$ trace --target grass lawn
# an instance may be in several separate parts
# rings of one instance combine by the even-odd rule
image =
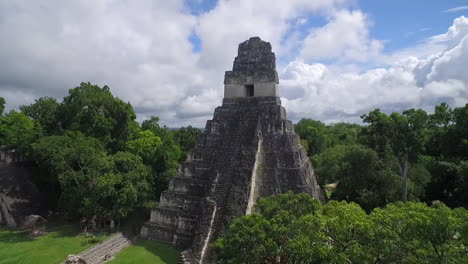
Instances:
[[[57,264],[64,260],[70,254],[76,254],[94,245],[86,242],[86,238],[80,235],[78,226],[71,224],[54,224],[48,223],[47,233],[49,234],[35,238],[30,238],[27,232],[21,231],[0,229],[0,264]],[[101,238],[105,239],[106,237]]]
[[[169,245],[163,243],[145,240],[140,239],[132,246],[119,253],[113,261],[109,262],[111,264],[176,264],[178,260],[179,252],[175,249]]]

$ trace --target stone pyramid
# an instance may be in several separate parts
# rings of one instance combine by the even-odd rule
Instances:
[[[259,197],[265,197],[290,191],[307,193],[319,200],[324,201],[323,193],[320,188],[305,149],[301,146],[299,137],[294,131],[292,122],[287,119],[285,110],[278,96],[278,77],[275,59],[270,43],[263,41],[258,37],[253,37],[239,45],[238,54],[234,61],[233,70],[225,73],[225,86],[223,104],[215,109],[213,120],[208,120],[204,132],[199,139],[195,148],[189,153],[186,161],[182,163],[178,175],[171,179],[168,190],[162,193],[159,206],[152,210],[150,220],[142,227],[141,236],[149,239],[167,242],[182,250],[180,263],[216,263],[215,256],[209,245],[223,235],[234,218],[254,212],[254,204]]]

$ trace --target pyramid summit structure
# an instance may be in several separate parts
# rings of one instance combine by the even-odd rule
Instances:
[[[292,122],[287,119],[286,111],[279,98],[279,81],[276,69],[275,55],[270,44],[257,37],[253,37],[239,45],[238,54],[234,61],[233,70],[225,73],[223,105],[215,109],[213,119],[207,121],[205,129],[196,146],[188,155],[187,160],[181,164],[178,175],[171,179],[168,189],[161,194],[159,206],[152,210],[150,220],[142,227],[141,236],[148,239],[167,242],[182,250],[180,263],[216,263],[216,257],[210,245],[224,234],[234,218],[254,212],[256,199],[290,191],[306,193],[321,201],[325,200],[306,152],[294,130]]]

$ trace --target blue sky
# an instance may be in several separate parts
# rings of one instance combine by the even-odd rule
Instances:
[[[385,52],[393,52],[417,44],[432,36],[445,32],[452,23],[454,19],[462,15],[468,16],[468,1],[464,0],[390,0],[385,1],[375,0],[358,0],[350,3],[350,8],[362,10],[369,16],[373,23],[371,30],[371,35],[375,38],[385,40]],[[187,7],[191,13],[197,15],[208,12],[216,7],[217,0],[186,0]],[[324,25],[327,21],[321,16],[310,15],[306,24],[301,27],[302,32],[306,35],[306,31],[312,27],[319,27]],[[189,39],[194,46],[194,51],[200,51],[202,43],[195,32]],[[453,8],[467,6],[465,10],[445,12]]]
[[[416,44],[431,36],[443,33],[452,24],[454,19],[462,15],[468,16],[468,10],[464,10],[456,12],[443,12],[446,10],[461,6],[468,5],[468,1],[464,0],[396,0],[385,1],[366,0],[358,2],[357,6],[364,12],[368,14],[374,22],[371,32],[374,38],[388,40],[386,44],[386,51],[391,52]]]
[[[430,112],[437,103],[446,102],[455,107],[468,103],[468,1],[464,0],[190,0],[140,0],[136,1],[104,0],[62,1],[0,0],[0,61],[0,95],[6,99],[8,111],[33,102],[39,97],[50,96],[59,100],[82,81],[109,86],[114,94],[133,105],[140,121],[157,115],[163,124],[173,127],[190,125],[202,127],[222,101],[224,72],[231,69],[239,44],[253,35],[271,43],[277,59],[277,68],[280,78],[280,96],[291,120],[296,121],[303,117],[316,119],[328,123],[341,122],[360,122],[360,116],[376,108],[389,112],[400,112],[408,108],[422,108]]]

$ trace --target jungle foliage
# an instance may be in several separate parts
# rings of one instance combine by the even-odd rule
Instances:
[[[368,214],[356,203],[332,201],[324,205],[304,194],[289,193],[258,200],[257,209],[258,213],[237,218],[229,228],[225,237],[216,241],[213,245],[217,251],[219,263],[273,264],[296,263],[410,263],[418,264],[428,263],[465,263],[468,258],[468,211],[462,208],[451,209],[440,202],[431,206],[417,202],[398,203],[390,204],[383,208],[378,208]]]
[[[134,209],[154,207],[162,191],[167,188],[168,180],[176,173],[180,161],[185,158],[185,154],[195,143],[200,131],[191,127],[172,131],[159,125],[157,116],[138,124],[133,106],[112,95],[108,86],[101,87],[87,83],[81,83],[78,87],[71,89],[66,97],[60,102],[53,98],[47,97],[40,98],[30,105],[21,106],[19,112],[14,110],[4,114],[5,100],[0,97],[0,144],[24,153],[29,159],[34,161],[40,170],[34,179],[42,192],[51,193],[55,196],[57,208],[51,208],[89,219],[109,220],[127,217]]]
[[[364,125],[341,123],[329,125],[310,119],[301,119],[295,128],[307,150],[319,177],[319,185],[336,184],[336,188],[330,198],[358,203],[368,212],[374,208],[383,206],[391,202],[412,200],[430,203],[435,200],[440,201],[451,207],[468,207],[468,105],[451,109],[447,104],[443,103],[435,107],[434,113],[430,114],[421,109],[409,109],[399,113],[386,114],[377,109],[361,116]]]

